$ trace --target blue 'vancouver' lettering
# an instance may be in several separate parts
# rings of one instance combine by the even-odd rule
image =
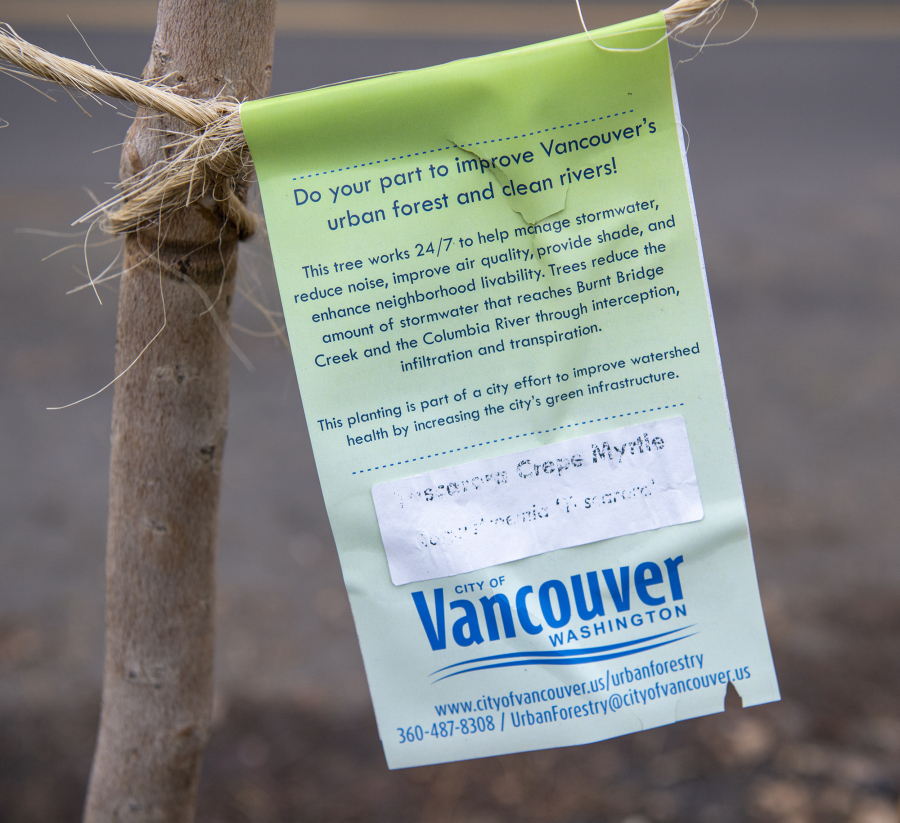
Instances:
[[[603,592],[617,615],[631,611],[633,605],[632,590],[640,603],[658,609],[668,601],[683,601],[683,592],[678,568],[683,562],[683,556],[666,559],[662,565],[652,562],[639,563],[632,571],[630,566],[602,570],[601,575],[594,571],[571,576],[568,583],[554,579],[543,582],[535,592],[534,586],[522,586],[512,598],[501,592],[479,598],[478,604],[466,598],[449,601],[449,617],[454,618],[448,635],[458,647],[467,647],[504,638],[515,638],[519,630],[528,635],[538,635],[548,629],[563,629],[575,617],[585,622],[608,615]],[[423,591],[412,592],[411,596],[429,644],[434,651],[446,649],[448,641],[447,623],[448,617],[443,587],[433,589],[431,604]],[[575,639],[571,629],[567,633],[547,633],[553,647]],[[641,625],[641,615],[631,615],[631,625]],[[606,633],[602,621],[595,625],[595,634]],[[581,626],[581,636],[586,639],[590,634],[590,628]],[[686,616],[685,608],[678,606],[675,615]],[[627,620],[616,616],[616,622],[625,628]],[[671,609],[661,609],[670,615]]]

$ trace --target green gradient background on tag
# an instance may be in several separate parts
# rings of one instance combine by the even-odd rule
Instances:
[[[433,652],[427,641],[410,593],[444,587],[447,599],[478,596],[453,594],[454,587],[505,577],[500,590],[511,598],[519,587],[578,574],[683,555],[682,580],[693,637],[677,643],[678,654],[702,654],[710,672],[748,666],[753,676],[737,685],[746,706],[779,699],[761,610],[743,499],[674,104],[664,18],[659,14],[592,33],[602,51],[585,34],[431,68],[242,104],[242,122],[256,165],[290,341],[323,492],[352,606],[386,756],[392,768],[594,741],[721,710],[725,687],[708,689],[582,722],[400,743],[397,729],[436,722],[435,705],[491,694],[585,681],[606,670],[607,664],[492,670],[434,683],[431,672],[469,657],[550,648],[547,632]],[[394,587],[389,576],[371,495],[374,483],[677,414],[686,421],[704,512],[701,521],[558,551],[453,578]],[[541,260],[484,267],[481,260],[514,248],[535,253],[538,248],[627,226],[638,226],[643,236],[556,253]],[[514,229],[653,200],[660,208],[515,239]],[[379,312],[375,301],[472,281],[476,292]],[[640,136],[547,157],[542,146],[640,125]],[[603,330],[570,342],[512,350],[509,340],[595,324]],[[457,161],[522,153],[531,150],[533,163],[458,174]],[[474,314],[400,332],[401,318],[460,306],[478,304]],[[655,384],[588,395],[587,384],[671,371],[678,377]],[[593,312],[591,301],[645,291],[673,286],[678,295]],[[489,323],[491,332],[426,346],[425,331],[454,330],[471,323]],[[699,355],[636,368],[630,357],[699,344]],[[480,281],[524,267],[543,270],[542,280],[484,289]],[[470,349],[472,358],[405,372],[400,361]],[[615,273],[633,267],[664,266],[654,283],[617,285]],[[481,418],[414,433],[414,422],[476,409]],[[362,317],[313,323],[311,314],[367,302],[372,310]],[[409,217],[395,217],[392,206],[444,197],[448,207]],[[533,196],[505,197],[503,185],[551,178],[554,187]],[[615,157],[615,173],[562,185],[560,173],[608,164]],[[394,284],[393,275],[448,264],[452,271],[414,284]],[[350,415],[398,405],[403,414],[347,429]],[[583,304],[590,308],[583,317],[536,325],[535,311],[564,311]],[[322,335],[373,323],[373,336],[325,344]],[[635,248],[642,250],[635,260],[591,269],[591,258]],[[548,288],[572,288],[572,296],[522,303],[518,297]],[[295,294],[340,286],[341,297],[295,303]],[[575,369],[624,361],[626,366],[586,379],[573,377]],[[322,368],[315,364],[316,355],[337,355],[353,348],[359,359]],[[552,377],[552,385],[515,391],[514,384],[527,375]],[[491,185],[495,198],[462,205],[459,196]],[[381,193],[380,177],[411,174],[414,181]],[[347,228],[348,216],[380,210],[385,219]],[[610,275],[612,283],[579,296],[576,283]],[[352,446],[346,439],[383,427],[389,437]],[[369,190],[334,199],[328,190],[367,181]],[[529,325],[495,331],[495,317],[529,318]],[[372,266],[368,257],[409,250],[410,258]],[[349,284],[379,278],[390,285],[348,294]],[[547,263],[562,266],[587,261],[588,269],[551,276]],[[644,626],[595,643],[634,639],[651,632]],[[548,405],[546,398],[580,388],[585,395]],[[675,227],[650,234],[647,223],[672,217]],[[297,189],[320,192],[320,200],[297,205]],[[362,350],[390,342],[391,353],[365,358]],[[451,237],[440,256],[415,252]],[[510,307],[488,311],[483,301],[511,297]],[[478,241],[496,230],[510,232],[506,243]],[[664,242],[666,253],[646,257],[643,245]],[[479,356],[477,348],[502,341],[505,351]],[[337,273],[334,263],[358,260],[363,267]],[[302,267],[326,266],[331,273],[308,278]],[[415,350],[397,352],[399,338],[419,341]],[[508,409],[517,397],[533,402],[528,411]],[[491,417],[482,412],[487,401],[507,407]],[[504,396],[484,393],[494,383],[509,386]],[[446,396],[449,401],[423,412],[420,404]],[[428,167],[448,167],[447,176],[432,179]],[[394,436],[392,425],[409,426],[408,436]],[[325,420],[342,420],[341,429],[323,429]],[[343,216],[345,228],[328,227]]]

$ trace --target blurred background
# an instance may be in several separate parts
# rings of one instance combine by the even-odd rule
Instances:
[[[747,821],[882,823],[896,822],[900,775],[900,320],[900,7],[892,4],[762,2],[756,29],[739,43],[697,52],[675,45],[673,54],[693,182],[762,595],[783,701],[745,711],[729,702],[724,714],[587,746],[395,772],[385,769],[346,598],[313,463],[291,359],[254,304],[280,309],[265,237],[242,248],[242,290],[235,337],[254,369],[235,360],[221,510],[215,724],[204,767],[198,818],[203,823],[317,821],[720,823]],[[0,820],[14,823],[79,820],[98,720],[103,644],[103,577],[111,391],[66,411],[44,411],[91,394],[112,378],[117,281],[101,286],[102,306],[86,284],[83,236],[68,225],[114,182],[129,112],[80,101],[87,115],[61,90],[46,88],[56,103],[8,77],[0,79],[0,243]],[[486,53],[580,30],[574,0],[501,1],[280,2],[273,94]],[[143,0],[0,0],[0,16],[29,40],[59,54],[138,76],[150,51],[156,6]],[[581,0],[589,27],[652,12],[652,5]],[[716,39],[728,40],[750,23],[750,10],[735,3]],[[116,242],[89,249],[94,275],[113,259]]]

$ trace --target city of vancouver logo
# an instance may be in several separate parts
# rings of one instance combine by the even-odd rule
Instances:
[[[630,566],[572,575],[567,583],[556,579],[544,581],[536,591],[532,585],[521,586],[511,598],[502,592],[481,596],[476,603],[466,597],[450,601],[445,608],[444,587],[434,588],[430,604],[423,590],[411,593],[426,639],[433,651],[446,650],[449,642],[458,647],[465,648],[493,641],[516,638],[519,632],[532,636],[546,633],[552,649],[502,653],[472,658],[445,666],[432,673],[437,681],[476,671],[525,666],[570,666],[623,658],[666,646],[693,636],[692,625],[669,629],[671,619],[687,617],[679,571],[684,556],[666,559],[663,563],[642,562],[632,570]],[[642,638],[582,647],[580,641],[611,635],[625,629],[652,625],[655,630]],[[576,641],[580,644],[574,648],[565,648]],[[448,618],[454,618],[448,631]]]

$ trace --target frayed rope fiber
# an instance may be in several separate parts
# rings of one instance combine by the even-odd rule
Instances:
[[[224,98],[199,100],[183,96],[165,87],[162,80],[140,82],[55,55],[25,41],[7,24],[0,26],[0,60],[20,70],[7,72],[42,79],[79,91],[89,96],[104,95],[178,118],[191,128],[176,136],[168,148],[169,157],[117,185],[118,193],[80,218],[76,224],[100,219],[103,230],[115,235],[131,233],[160,223],[164,218],[209,196],[220,203],[227,219],[235,228],[240,238],[244,240],[253,234],[256,220],[236,194],[236,188],[252,178],[253,165],[239,116],[240,101]]]
[[[138,174],[121,181],[117,186],[118,193],[81,217],[76,223],[99,221],[102,229],[113,235],[127,234],[157,226],[174,213],[210,196],[219,203],[227,220],[235,229],[240,239],[249,238],[254,233],[255,217],[236,194],[252,179],[253,165],[239,116],[240,101],[223,97],[202,100],[184,96],[166,86],[166,79],[138,81],[55,55],[25,41],[8,24],[0,24],[0,72],[36,78],[80,91],[89,96],[103,95],[176,117],[190,128],[176,135],[168,147],[168,157]],[[674,5],[664,10],[668,31],[675,34],[693,25],[715,23],[728,0],[679,0]]]

